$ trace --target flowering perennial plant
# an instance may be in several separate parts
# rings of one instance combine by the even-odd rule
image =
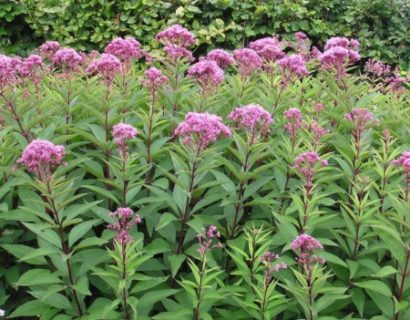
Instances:
[[[410,168],[408,102],[410,98],[407,72],[370,60],[364,73],[358,72],[359,42],[341,37],[330,39],[323,48],[311,48],[309,36],[297,32],[293,38],[274,36],[247,42],[250,46],[228,52],[219,48],[195,58],[195,35],[178,24],[158,34],[156,42],[141,44],[133,38],[116,38],[101,52],[77,52],[50,40],[25,58],[0,55],[0,305],[8,307],[0,315],[10,319],[116,319],[258,319],[376,319],[410,320],[409,292],[410,266],[409,234]],[[183,5],[177,14],[187,16],[197,8]]]
[[[190,112],[186,114],[184,121],[179,124],[174,133],[177,136],[182,137],[183,143],[190,146],[199,153],[205,149],[212,143],[216,141],[220,136],[231,137],[231,130],[222,123],[222,118],[212,114]]]
[[[248,77],[251,73],[258,69],[262,66],[262,60],[255,50],[244,48],[242,49],[238,49],[233,51],[234,58],[238,66],[240,75],[244,78]]]
[[[113,127],[112,134],[114,138],[114,140],[118,148],[119,152],[122,157],[127,158],[127,157],[129,150],[128,144],[129,140],[133,139],[138,133],[138,131],[131,125],[124,123],[119,123]]]
[[[207,60],[215,61],[220,68],[224,69],[228,67],[233,64],[235,60],[234,59],[231,53],[228,52],[222,49],[214,49],[209,52],[206,57]]]
[[[273,120],[270,114],[264,109],[260,105],[254,104],[236,108],[228,115],[228,119],[234,121],[238,127],[244,128],[247,132],[251,142],[250,143],[252,144],[254,140],[258,135],[263,136],[267,134],[270,126],[272,124]]]
[[[130,64],[132,60],[137,60],[143,57],[143,52],[140,47],[141,47],[140,43],[136,39],[132,37],[128,37],[124,38],[119,37],[114,39],[107,45],[105,49],[105,53],[107,53],[117,57],[119,59],[126,65]]]
[[[134,240],[130,234],[130,231],[133,225],[141,223],[141,218],[139,215],[135,215],[132,209],[128,208],[119,208],[115,211],[109,213],[109,216],[115,219],[116,221],[108,226],[108,228],[116,232],[115,240],[122,244],[129,243]]]
[[[25,148],[23,152],[21,157],[16,162],[25,166],[29,172],[36,174],[40,180],[47,181],[50,177],[50,176],[62,162],[65,154],[65,148],[61,145],[55,145],[51,142],[46,140],[35,139]]]
[[[115,75],[121,71],[121,63],[119,59],[115,56],[107,53],[103,53],[98,59],[93,61],[87,68],[86,71],[93,74],[99,74],[106,84],[109,85],[111,84],[113,80]]]
[[[54,66],[60,66],[62,67],[64,71],[68,72],[75,71],[79,66],[82,63],[83,59],[81,55],[78,52],[71,48],[61,48],[54,53],[51,59]]]

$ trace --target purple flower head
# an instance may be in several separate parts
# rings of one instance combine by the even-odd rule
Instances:
[[[158,89],[169,81],[167,77],[165,75],[164,76],[160,70],[154,67],[151,67],[145,71],[145,79],[143,80],[143,84],[153,92],[156,92]]]
[[[401,76],[397,73],[395,73],[394,76],[391,77],[387,79],[387,82],[391,91],[392,92],[398,95],[402,94],[405,92],[405,88],[404,86],[405,84],[410,82],[410,77],[408,77],[406,78]]]
[[[254,104],[244,106],[235,108],[229,115],[228,118],[236,123],[236,125],[244,128],[249,131],[248,133],[251,138],[252,143],[256,134],[265,135],[269,129],[269,127],[273,120],[269,112],[268,112],[263,108],[260,105]]]
[[[43,60],[40,56],[35,54],[31,54],[19,64],[18,64],[17,68],[16,68],[21,77],[26,78],[31,78],[35,80],[37,74],[41,69],[44,65]]]
[[[359,42],[354,39],[350,40],[346,38],[342,37],[335,37],[328,40],[325,46],[325,51],[319,56],[319,60],[324,70],[332,70],[336,71],[338,78],[343,78],[346,74],[346,66],[351,63],[359,61],[361,57],[358,52],[359,46]]]
[[[104,81],[107,85],[111,84],[113,80],[115,75],[121,71],[121,63],[119,59],[115,56],[107,53],[103,53],[99,58],[95,60],[87,67],[86,72],[94,74],[99,74]]]
[[[7,56],[3,55],[0,54],[0,92],[2,92],[6,86],[12,84],[15,80],[16,73],[15,72],[15,61],[11,58]]]
[[[39,51],[42,57],[50,59],[61,47],[59,42],[55,41],[47,41],[44,43],[39,47]]]
[[[224,74],[223,70],[219,67],[215,61],[206,60],[202,60],[191,66],[187,73],[192,77],[196,78],[201,87],[205,90],[214,88],[220,85],[224,78]]]
[[[306,59],[309,59],[311,56],[310,50],[311,42],[307,35],[305,33],[301,32],[297,32],[294,34],[295,42],[292,46],[295,51]]]
[[[109,212],[109,216],[115,219],[116,221],[108,226],[108,228],[116,232],[115,240],[122,244],[130,243],[133,239],[129,233],[132,226],[136,224],[141,224],[141,218],[139,215],[135,215],[131,208],[119,208],[114,212]]]
[[[121,38],[122,37],[117,37],[110,42],[106,47],[104,52],[115,56],[119,59],[126,64],[129,64],[133,59],[137,60],[143,57],[144,55],[143,51],[141,50],[141,46],[139,42],[135,38],[131,37]]]
[[[401,166],[406,174],[410,174],[410,151],[406,151],[402,153],[400,157],[392,161],[392,164],[396,166]]]
[[[164,44],[172,44],[180,46],[187,48],[195,44],[195,38],[194,34],[185,28],[178,24],[176,24],[160,32],[156,36],[156,40]]]
[[[251,42],[249,45],[250,49],[254,50],[263,60],[268,61],[275,61],[285,56],[285,54],[282,49],[279,40],[275,37],[267,37]]]
[[[240,49],[234,50],[233,54],[236,62],[239,68],[239,72],[244,79],[246,77],[254,71],[262,66],[262,60],[259,56],[254,50],[246,48],[242,48],[244,49]]]
[[[270,283],[272,279],[272,272],[276,272],[276,273],[283,269],[287,269],[287,265],[285,262],[281,262],[274,265],[274,261],[279,259],[280,258],[278,254],[275,254],[269,251],[268,251],[262,255],[260,259],[261,262],[265,264],[266,268],[264,274],[265,279],[264,280],[266,284]]]
[[[174,44],[167,44],[164,46],[164,50],[166,54],[171,60],[176,61],[180,59],[185,59],[190,62],[191,62],[195,59],[194,58],[191,51],[182,46]]]
[[[390,74],[391,70],[391,68],[390,66],[385,64],[380,61],[374,60],[369,60],[368,62],[367,60],[365,67],[367,72],[372,75],[379,77],[385,76]]]
[[[114,138],[114,140],[122,157],[126,158],[128,154],[128,141],[134,138],[138,133],[138,131],[132,126],[128,124],[123,123],[119,123],[119,124],[113,126],[112,134]]]
[[[218,65],[220,68],[224,69],[234,63],[234,59],[232,55],[228,52],[224,50],[220,49],[214,49],[209,52],[206,56],[207,60],[215,61]]]
[[[208,147],[208,145],[217,140],[218,137],[223,136],[230,137],[231,133],[230,129],[222,123],[221,117],[207,113],[202,113],[190,112],[185,115],[184,121],[179,124],[174,133],[175,135],[183,138],[183,143],[189,145],[199,153]]]
[[[284,116],[288,119],[288,124],[287,122],[284,126],[285,130],[293,137],[291,138],[295,138],[298,130],[302,125],[302,115],[301,111],[297,108],[291,108],[284,112]]]
[[[208,251],[214,248],[218,248],[222,246],[218,239],[221,236],[216,226],[211,225],[207,228],[209,229],[202,228],[202,233],[201,233],[197,235],[197,239],[199,244],[199,247],[198,252],[202,255],[200,256],[205,256]]]
[[[333,37],[329,39],[328,39],[325,45],[324,50],[326,51],[332,48],[337,47],[342,47],[350,50],[357,51],[358,51],[360,45],[358,40],[354,39],[350,39],[343,37]]]
[[[300,264],[306,268],[310,268],[310,266],[317,263],[322,264],[326,263],[324,259],[315,255],[315,251],[323,249],[323,245],[319,241],[313,237],[307,234],[303,233],[295,238],[292,242],[291,245],[292,250],[298,255],[298,259],[297,259]]]
[[[313,186],[313,180],[315,172],[315,167],[318,163],[321,166],[327,166],[328,164],[327,160],[321,160],[318,154],[313,151],[303,153],[296,157],[293,166],[295,169],[297,171],[304,177],[305,181],[305,187],[308,193],[310,192]]]
[[[283,74],[284,78],[284,83],[295,80],[295,79],[303,77],[308,75],[309,73],[306,66],[306,63],[302,55],[297,54],[293,55],[287,56],[277,61],[277,64],[281,73]]]
[[[61,66],[64,70],[65,71],[75,71],[80,64],[82,63],[83,59],[81,55],[75,50],[71,48],[62,48],[55,52],[51,59],[54,66]]]
[[[296,41],[304,41],[308,39],[308,36],[303,32],[297,32],[294,34]]]
[[[35,173],[41,181],[47,181],[50,176],[61,163],[65,154],[65,148],[61,145],[54,145],[51,141],[36,139],[31,142],[24,150],[22,156],[16,162],[25,166],[29,172]]]
[[[353,124],[354,127],[354,131],[360,136],[360,135],[365,129],[374,125],[379,125],[379,120],[375,119],[373,115],[368,109],[364,108],[353,108],[352,111],[345,114],[345,119],[349,121]]]
[[[319,102],[320,103],[316,103],[315,106],[315,112],[320,113],[325,110],[326,106],[323,103]]]

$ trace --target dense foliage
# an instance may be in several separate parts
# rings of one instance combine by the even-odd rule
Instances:
[[[152,38],[158,30],[173,23],[181,23],[195,32],[201,44],[200,51],[205,51],[215,46],[233,48],[243,44],[247,40],[277,33],[286,37],[297,31],[303,31],[309,35],[317,45],[322,45],[329,38],[338,34],[358,38],[362,44],[362,53],[364,57],[378,58],[388,63],[408,68],[410,61],[410,3],[405,0],[331,0],[287,1],[269,0],[265,1],[205,0],[198,1],[186,0],[169,1],[159,0],[123,0],[119,1],[81,0],[20,0],[18,6],[13,0],[6,0],[6,4],[0,3],[0,15],[6,18],[4,27],[9,34],[16,26],[21,29],[18,33],[14,32],[10,42],[5,36],[0,44],[7,53],[22,53],[15,50],[32,48],[33,42],[38,43],[46,39],[54,39],[80,50],[102,49],[111,39],[112,34],[136,36],[145,45],[150,46]],[[8,43],[16,43],[16,35],[23,37],[31,36],[33,41],[10,47]],[[16,14],[18,19],[10,21]],[[23,20],[20,15],[24,10]],[[12,13],[7,9],[13,7]]]
[[[163,50],[147,53],[134,38],[115,38],[102,53],[80,54],[70,48],[60,48],[60,43],[49,41],[25,59],[0,55],[1,128],[0,133],[0,317],[5,314],[7,319],[95,319],[261,319],[385,319],[404,320],[410,318],[410,229],[410,151],[410,126],[408,80],[378,61],[369,61],[366,74],[351,74],[360,58],[357,39],[330,38],[320,53],[301,32],[290,43],[271,37],[251,42],[248,48],[240,48],[231,53],[216,49],[194,63],[191,51],[196,39],[192,33],[176,25],[156,35],[157,46],[163,45]]]

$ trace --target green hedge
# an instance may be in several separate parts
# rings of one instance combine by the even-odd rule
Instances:
[[[244,1],[232,0],[127,0],[20,0],[21,5],[14,5],[15,12],[6,14],[9,19],[15,15],[20,18],[23,11],[26,26],[18,26],[27,35],[27,29],[33,29],[31,40],[20,46],[19,51],[26,50],[45,39],[55,39],[81,50],[100,49],[116,35],[133,35],[145,44],[164,26],[177,22],[194,31],[200,40],[202,50],[217,46],[229,48],[236,47],[243,42],[274,33],[289,35],[297,31],[305,31],[319,46],[330,36],[340,35],[358,37],[362,44],[362,56],[367,57],[378,58],[392,64],[399,64],[406,69],[410,64],[410,3],[406,0],[251,0]],[[4,14],[4,5],[0,5],[0,15]],[[6,51],[16,51],[16,47],[6,48]],[[16,25],[11,18],[10,26]]]

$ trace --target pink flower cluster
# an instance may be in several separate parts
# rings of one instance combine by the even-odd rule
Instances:
[[[38,50],[43,58],[47,58],[50,59],[61,47],[59,42],[55,41],[47,41],[41,45]]]
[[[356,134],[359,138],[361,134],[367,127],[380,124],[378,120],[374,118],[373,114],[367,109],[365,108],[361,108],[357,107],[357,108],[352,109],[352,111],[345,114],[345,119],[353,123],[355,135]]]
[[[76,70],[78,66],[82,63],[83,59],[81,55],[75,50],[71,48],[62,48],[55,52],[51,59],[54,66],[60,66],[66,71],[72,71]]]
[[[268,251],[262,255],[260,259],[260,261],[266,265],[266,269],[264,275],[265,280],[265,284],[269,284],[271,282],[272,278],[272,272],[276,272],[276,273],[283,269],[287,269],[288,265],[284,262],[281,262],[274,265],[273,264],[274,261],[279,259],[280,258],[278,254],[275,254],[269,251]]]
[[[220,49],[214,49],[209,52],[206,57],[207,60],[215,61],[217,63],[220,68],[224,69],[234,63],[234,59],[232,55],[228,52],[224,50]]]
[[[106,47],[104,52],[115,56],[119,59],[126,64],[128,64],[134,59],[138,60],[144,56],[144,54],[140,47],[141,47],[140,43],[136,39],[132,37],[120,38],[122,37],[117,37],[110,42]]]
[[[185,48],[185,47],[173,44],[167,44],[164,46],[164,50],[167,56],[168,56],[174,61],[176,61],[180,59],[185,59],[190,62],[194,61],[194,58],[192,52]]]
[[[292,46],[295,51],[299,54],[300,54],[306,59],[310,58],[311,54],[310,53],[310,41],[307,35],[303,32],[296,32],[295,35],[295,44]]]
[[[273,62],[285,56],[285,54],[282,49],[279,40],[275,37],[267,37],[265,38],[259,39],[250,43],[249,48],[253,50],[264,60],[269,62]]]
[[[277,61],[277,64],[283,76],[282,82],[285,84],[289,81],[294,81],[295,79],[303,77],[308,75],[309,71],[307,70],[306,63],[302,55],[298,54],[294,55],[287,56]]]
[[[258,130],[260,135],[264,135],[268,132],[270,124],[274,121],[273,120],[269,112],[267,112],[264,108],[257,104],[251,104],[245,106],[236,108],[229,114],[228,119],[235,121],[237,126],[243,127],[249,131],[250,139],[252,144]]]
[[[196,150],[197,154],[207,148],[209,144],[217,140],[218,137],[222,135],[228,137],[232,136],[229,128],[222,123],[221,117],[207,113],[202,113],[190,112],[185,115],[184,121],[179,124],[174,133],[175,135],[183,138],[183,143],[189,145]]]
[[[224,74],[223,70],[219,67],[215,61],[207,60],[202,60],[191,66],[188,71],[188,75],[192,77],[196,78],[203,90],[211,89],[220,85],[224,78]]]
[[[319,102],[315,104],[315,111],[316,113],[320,113],[326,109],[324,108],[326,108],[324,104],[320,102]]]
[[[191,46],[195,44],[195,38],[194,34],[185,28],[178,24],[175,24],[164,30],[160,32],[156,35],[156,40],[157,40],[164,44],[173,44],[181,46],[186,48]]]
[[[302,174],[305,180],[305,187],[307,192],[309,193],[313,186],[313,180],[315,172],[315,167],[317,163],[321,166],[327,166],[328,164],[327,160],[321,160],[318,154],[313,151],[309,151],[311,152],[306,152],[299,155],[295,159],[293,166],[300,174]]]
[[[316,121],[312,121],[311,123],[307,124],[307,130],[313,134],[312,142],[314,147],[314,148],[319,144],[322,137],[328,133],[328,130],[324,128]]]
[[[114,223],[109,225],[108,228],[116,232],[115,240],[121,244],[126,244],[132,242],[133,238],[129,233],[133,225],[141,223],[141,219],[139,215],[134,215],[133,209],[127,208],[119,208],[114,212],[109,212],[109,216],[116,219]]]
[[[398,159],[392,161],[392,164],[398,166],[402,166],[403,169],[406,174],[410,174],[410,151],[404,151]]]
[[[0,54],[0,92],[2,92],[6,86],[14,82],[15,78],[15,71],[13,59],[7,56],[3,55]]]
[[[138,131],[132,126],[128,124],[122,123],[120,123],[114,126],[113,127],[112,134],[114,138],[114,140],[117,145],[120,155],[125,158],[128,156],[128,141],[134,138],[138,133]]]
[[[367,60],[365,67],[367,72],[372,75],[379,77],[385,76],[391,73],[391,68],[390,66],[385,64],[380,61],[374,60],[369,60],[368,62]]]
[[[202,228],[202,233],[201,233],[197,235],[197,239],[199,244],[199,247],[198,252],[204,257],[209,250],[214,248],[218,248],[221,247],[221,243],[217,240],[221,236],[216,226],[210,225],[212,226],[209,226],[207,231],[205,228]]]
[[[30,79],[33,83],[37,84],[40,82],[41,78],[40,72],[44,65],[43,60],[40,56],[35,54],[31,54],[19,64],[16,67],[16,69],[19,74],[22,78],[30,78]]]
[[[24,150],[22,156],[16,162],[25,166],[29,172],[35,173],[41,181],[48,181],[50,176],[61,163],[65,154],[65,148],[61,145],[54,145],[51,141],[36,139],[31,142]]]
[[[175,62],[180,59],[185,59],[189,61],[193,61],[194,60],[191,50],[190,52],[187,48],[195,44],[196,40],[194,34],[185,28],[178,24],[176,24],[160,32],[156,36],[156,40],[157,40],[164,44],[164,50],[167,56],[171,58]]]
[[[391,91],[399,95],[405,92],[405,89],[404,84],[409,83],[410,81],[410,77],[403,77],[396,73],[395,75],[387,79],[388,84]]]
[[[152,93],[156,92],[158,89],[169,81],[167,77],[166,76],[162,74],[161,70],[158,69],[154,67],[151,67],[145,71],[145,79],[143,80],[143,84],[150,89]]]
[[[284,125],[285,130],[293,137],[296,137],[297,132],[300,127],[302,126],[302,115],[301,111],[297,108],[291,108],[284,112],[284,116],[288,119],[288,123]]]
[[[103,53],[99,58],[95,60],[87,67],[86,72],[94,74],[99,74],[107,85],[111,84],[113,80],[115,75],[121,71],[121,62],[116,56],[107,53]]]
[[[360,60],[360,56],[358,52],[359,46],[359,42],[355,39],[350,40],[346,38],[342,37],[335,37],[330,39],[326,42],[325,49],[323,53],[319,55],[319,60],[321,63],[323,69],[328,70],[335,70],[339,78],[345,77],[346,73],[346,66],[352,62],[356,62]]]
[[[316,250],[320,250],[323,249],[323,245],[319,241],[313,237],[307,234],[303,233],[295,238],[292,242],[291,245],[292,250],[298,255],[297,261],[305,268],[308,269],[313,265],[317,263],[321,264],[325,264],[325,259],[314,254]]]
[[[244,49],[238,49],[234,50],[233,54],[236,62],[239,68],[239,72],[243,78],[245,78],[257,69],[259,69],[262,65],[262,60],[259,56],[256,51],[246,48],[242,48]]]

